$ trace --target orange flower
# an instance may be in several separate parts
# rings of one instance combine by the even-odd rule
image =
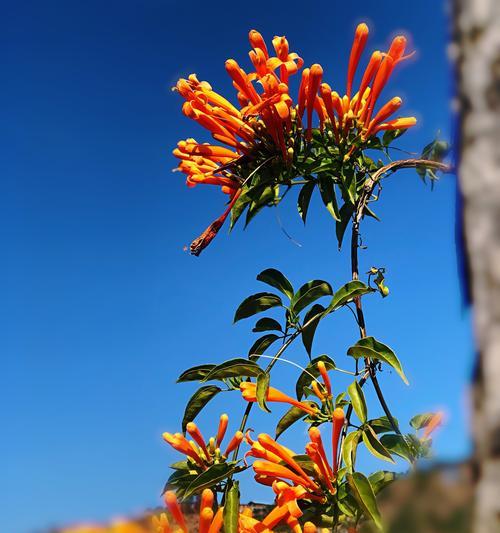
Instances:
[[[377,132],[384,130],[406,129],[415,125],[417,121],[415,117],[404,117],[396,119],[383,123],[376,126],[374,131]]]
[[[216,442],[217,446],[220,446],[221,443],[224,438],[225,434],[227,430],[228,422],[228,415],[226,414],[222,414],[220,418],[219,425],[217,433]]]
[[[201,533],[217,533],[221,530],[223,523],[223,509],[221,506],[215,514],[213,510],[214,500],[214,494],[210,489],[206,489],[202,492],[199,511],[198,530]],[[187,522],[180,505],[174,492],[168,490],[164,496],[165,503],[173,519],[178,525],[180,529],[183,533],[189,533]],[[172,530],[168,519],[164,512],[158,517],[153,517],[153,524],[158,533],[170,533],[173,531],[178,531],[178,529]]]
[[[332,391],[331,384],[326,368],[326,367],[323,361],[319,361],[317,366],[323,380],[326,389],[329,396],[331,396]]]
[[[287,83],[290,75],[295,73],[303,66],[303,60],[295,53],[289,53],[289,45],[287,40],[284,36],[282,37],[275,36],[272,41],[277,57],[275,57],[268,59],[267,64],[268,68],[272,71],[276,70],[279,66],[280,70],[280,78],[282,82]]]
[[[423,433],[422,438],[425,439],[429,438],[433,431],[435,431],[438,427],[442,425],[444,418],[444,413],[442,412],[436,412],[438,413],[434,414],[425,428]]]
[[[317,409],[304,402],[300,402],[276,389],[272,387],[269,387],[267,395],[266,401],[270,402],[287,403],[301,409],[306,413],[312,415],[316,413]],[[253,402],[257,402],[256,393],[256,384],[249,382],[242,382],[240,385],[240,389],[243,397],[246,401]]]
[[[316,100],[319,87],[322,79],[323,71],[321,65],[317,64],[313,64],[310,69],[309,75],[309,79],[307,87],[306,103],[307,113],[307,121],[306,140],[310,141],[312,129],[312,113],[315,107]]]
[[[359,61],[367,40],[369,31],[368,26],[364,23],[362,23],[357,26],[349,60],[348,69],[347,85],[346,94],[350,100],[351,95],[352,85],[354,77]]]

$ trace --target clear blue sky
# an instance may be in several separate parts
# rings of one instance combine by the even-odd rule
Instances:
[[[325,278],[338,287],[349,278],[347,256],[337,253],[332,221],[315,199],[308,227],[303,229],[291,197],[278,211],[287,230],[303,247],[296,246],[281,232],[274,209],[265,211],[244,233],[239,227],[230,237],[224,230],[198,260],[182,250],[222,210],[224,198],[212,188],[186,189],[182,175],[170,173],[175,164],[171,151],[178,139],[190,136],[205,140],[203,132],[180,113],[181,100],[169,90],[179,76],[194,72],[225,92],[231,92],[223,61],[230,56],[247,63],[247,30],[257,28],[268,37],[285,34],[307,63],[321,62],[331,85],[344,87],[347,57],[356,23],[367,19],[372,29],[369,48],[384,47],[399,29],[409,33],[419,56],[399,70],[386,94],[404,96],[406,110],[419,116],[419,125],[401,140],[401,147],[418,151],[440,129],[444,138],[450,138],[452,80],[446,56],[447,24],[445,9],[433,0],[413,2],[387,1],[300,3],[247,2],[82,1],[2,2],[2,98],[0,220],[3,259],[0,263],[1,303],[0,470],[3,496],[0,529],[4,533],[24,533],[51,525],[128,514],[159,503],[158,495],[175,455],[161,440],[162,431],[178,431],[184,403],[194,389],[189,385],[174,385],[174,378],[187,366],[246,354],[253,340],[250,321],[231,326],[234,309],[247,294],[263,289],[254,276],[266,266],[284,270],[296,285],[314,278]],[[400,421],[415,413],[443,407],[449,414],[448,424],[435,441],[439,459],[462,458],[468,451],[466,394],[473,353],[469,322],[461,303],[455,247],[456,177],[446,176],[431,193],[412,171],[405,171],[386,183],[378,209],[383,224],[367,221],[363,234],[367,248],[360,260],[364,272],[372,265],[386,266],[391,295],[386,300],[366,299],[368,331],[397,350],[412,384],[409,388],[387,371],[380,379]],[[345,350],[357,337],[348,311],[326,322],[318,332],[315,354],[328,353],[341,365],[349,365]],[[229,410],[234,428],[243,406],[235,400],[234,407],[215,402],[199,425],[208,434],[218,413]],[[283,410],[275,406],[272,416],[257,416],[252,423],[255,428],[271,426]],[[293,373],[283,365],[274,383],[289,391]],[[286,443],[299,450],[306,439],[292,430]],[[244,498],[265,499],[270,492],[248,488]],[[305,354],[293,348],[288,357],[300,362]],[[334,383],[339,389],[348,382],[335,376]]]

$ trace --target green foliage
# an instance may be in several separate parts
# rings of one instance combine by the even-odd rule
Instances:
[[[185,432],[187,424],[195,419],[200,412],[207,404],[207,403],[223,390],[219,387],[211,385],[209,386],[204,386],[198,389],[192,396],[186,406],[182,422],[182,431]]]
[[[373,360],[384,362],[393,367],[407,385],[408,381],[404,373],[400,362],[395,353],[386,345],[378,341],[372,337],[367,337],[361,339],[354,345],[349,348],[347,352],[350,355],[356,358],[369,358]]]
[[[247,297],[240,305],[235,313],[234,322],[236,322],[244,318],[247,318],[270,308],[283,305],[281,299],[275,294],[265,292],[261,292]]]
[[[290,309],[293,314],[297,315],[305,308],[318,299],[324,296],[332,295],[332,288],[328,282],[321,280],[313,280],[301,286],[297,292],[292,297]]]
[[[257,276],[257,280],[261,281],[279,290],[290,299],[292,299],[294,294],[294,290],[292,285],[288,279],[279,271],[272,268],[270,268],[263,271]]]
[[[365,423],[367,420],[367,407],[365,397],[363,392],[358,382],[354,381],[348,388],[347,391],[349,395],[351,403],[355,413],[362,423]]]
[[[381,516],[377,504],[373,489],[368,478],[358,471],[351,474],[347,474],[347,480],[352,494],[359,504],[368,518],[372,520],[375,525],[379,530],[383,530]]]
[[[303,410],[297,407],[291,407],[282,417],[279,421],[276,427],[275,437],[276,439],[287,429],[296,422],[302,419],[306,416]]]
[[[302,333],[301,338],[305,349],[309,357],[311,357],[312,347],[315,333],[320,321],[324,314],[325,308],[320,304],[314,304],[305,315],[302,327]]]

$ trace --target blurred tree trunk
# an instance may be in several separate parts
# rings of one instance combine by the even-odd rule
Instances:
[[[455,0],[455,42],[452,49],[456,56],[459,86],[460,124],[460,145],[459,177],[463,201],[463,227],[478,353],[473,385],[472,425],[475,447],[475,463],[477,475],[474,533],[500,533],[500,0]]]

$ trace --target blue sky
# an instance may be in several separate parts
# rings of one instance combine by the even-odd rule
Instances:
[[[219,2],[112,1],[2,2],[2,130],[0,215],[3,255],[0,270],[2,288],[0,349],[3,363],[0,392],[2,433],[0,459],[3,506],[0,529],[8,533],[25,533],[52,525],[129,514],[159,503],[158,496],[175,455],[161,440],[162,431],[178,431],[183,406],[194,387],[174,384],[175,377],[188,366],[246,354],[253,341],[251,320],[232,326],[233,311],[246,295],[264,288],[254,278],[265,267],[281,268],[296,285],[320,277],[339,287],[349,278],[348,256],[337,252],[332,221],[315,198],[307,228],[302,227],[291,196],[277,211],[287,232],[302,246],[294,245],[281,231],[275,210],[265,210],[244,233],[239,226],[229,237],[224,230],[199,259],[182,251],[223,209],[223,195],[211,188],[186,189],[182,175],[170,173],[175,164],[171,151],[178,139],[192,136],[205,141],[204,132],[180,114],[181,99],[169,90],[178,77],[195,72],[226,94],[233,94],[224,70],[224,60],[231,56],[246,64],[248,29],[257,28],[269,39],[283,33],[308,64],[321,62],[331,86],[344,87],[347,57],[356,23],[366,19],[372,28],[369,49],[384,47],[397,31],[406,31],[419,55],[399,69],[385,95],[404,97],[406,110],[419,118],[419,125],[401,139],[400,147],[416,152],[440,130],[443,138],[450,138],[452,79],[446,56],[447,24],[445,8],[435,1],[328,3]],[[403,422],[417,412],[445,408],[449,422],[435,439],[438,459],[461,459],[469,450],[467,427],[467,385],[473,354],[469,318],[461,303],[455,246],[456,178],[446,175],[432,193],[412,171],[403,171],[386,183],[377,209],[383,223],[365,222],[361,269],[384,265],[392,295],[385,300],[366,298],[368,332],[396,349],[412,385],[407,387],[393,374],[384,371],[380,379],[396,415]],[[329,353],[341,367],[350,364],[344,350],[356,340],[356,329],[347,310],[319,327],[314,353]],[[222,400],[209,407],[199,426],[207,434],[215,430],[215,417],[228,410],[234,428],[244,406]],[[272,382],[290,392],[294,371],[282,364]],[[284,410],[275,406],[272,415],[256,415],[251,426],[270,429]],[[291,430],[286,444],[299,450],[304,444],[304,434]],[[267,499],[269,492],[245,485],[245,499]],[[287,356],[296,362],[305,361],[301,349],[293,348]],[[345,387],[349,382],[335,375],[334,387]],[[368,470],[377,465],[362,458]]]

